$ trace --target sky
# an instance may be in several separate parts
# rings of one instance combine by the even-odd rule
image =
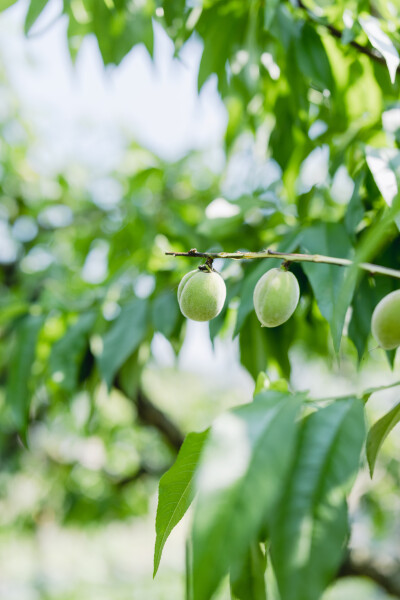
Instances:
[[[135,47],[118,66],[104,69],[95,38],[90,36],[84,42],[75,65],[71,64],[66,39],[67,18],[58,19],[51,27],[47,26],[61,10],[61,0],[51,0],[32,30],[32,36],[28,40],[23,33],[23,20],[27,4],[23,0],[0,15],[0,57],[6,70],[8,78],[21,103],[23,115],[38,134],[41,142],[36,150],[40,168],[57,170],[73,159],[81,161],[95,169],[112,170],[121,158],[124,146],[134,139],[167,160],[176,160],[192,149],[207,149],[220,145],[227,122],[227,114],[217,92],[215,78],[211,78],[197,96],[197,73],[202,49],[199,41],[192,39],[185,45],[179,59],[173,59],[173,44],[160,26],[155,22],[155,55],[153,63],[143,45]]]

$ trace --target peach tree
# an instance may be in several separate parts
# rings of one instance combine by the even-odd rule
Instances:
[[[1,141],[2,230],[15,252],[1,254],[0,289],[1,448],[16,469],[41,423],[54,424],[79,394],[86,393],[90,404],[80,435],[96,432],[112,447],[119,434],[137,445],[140,461],[129,470],[101,471],[101,500],[89,501],[71,486],[63,504],[63,515],[126,517],[130,508],[120,500],[126,486],[160,475],[154,563],[156,574],[166,540],[194,500],[186,549],[186,599],[210,600],[229,576],[231,596],[238,600],[317,600],[338,576],[368,575],[389,592],[400,597],[400,586],[394,574],[354,559],[349,544],[351,530],[347,500],[358,473],[368,464],[372,476],[382,443],[400,419],[399,404],[372,424],[365,419],[365,406],[372,394],[393,384],[345,395],[331,388],[317,398],[291,384],[292,350],[300,347],[310,362],[317,358],[334,367],[338,358],[359,366],[365,360],[384,355],[392,369],[400,340],[399,265],[400,252],[398,56],[400,15],[396,2],[366,2],[226,0],[62,1],[58,18],[65,21],[73,60],[86,36],[95,35],[105,65],[118,65],[136,44],[143,44],[152,56],[154,27],[162,26],[173,42],[177,58],[189,39],[203,44],[197,86],[216,85],[228,116],[220,167],[205,152],[194,152],[171,164],[132,144],[127,161],[111,175],[119,185],[118,204],[110,208],[95,202],[88,188],[76,186],[63,171],[53,178],[57,197],[41,192],[42,177],[32,172],[26,146]],[[206,430],[187,434],[145,394],[141,375],[151,360],[153,335],[161,333],[178,356],[184,339],[187,318],[209,322],[209,338],[237,337],[241,363],[254,380],[254,398],[218,416]],[[96,397],[101,389],[116,390],[132,404],[133,424],[107,429],[96,414]],[[26,35],[41,33],[47,0],[29,0],[25,23]],[[82,277],[82,269],[94,251],[106,256],[106,269],[99,280]],[[68,209],[69,221],[60,227],[47,210],[56,203]],[[73,459],[62,467],[67,487],[74,467]],[[156,469],[148,462],[152,445],[160,451]],[[399,483],[400,467],[394,456],[390,476]],[[32,235],[18,235],[25,218],[31,223]],[[7,115],[1,124],[3,132],[18,116]],[[15,2],[7,0],[0,5],[4,10]]]

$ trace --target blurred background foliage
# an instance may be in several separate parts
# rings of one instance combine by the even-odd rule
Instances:
[[[81,0],[0,1],[4,23],[16,9],[30,43],[62,22],[72,61],[78,61],[81,46],[94,35],[105,66],[115,74],[138,43],[152,56],[161,28],[170,36],[178,62],[190,44],[203,47],[197,77],[198,91],[214,83],[223,102],[223,134],[215,145],[169,157],[129,139],[112,168],[89,168],[78,159],[52,169],[39,168],[35,153],[43,140],[24,114],[11,72],[13,65],[2,48],[0,71],[0,385],[0,555],[0,596],[6,598],[182,598],[181,557],[168,559],[157,583],[150,583],[150,568],[141,554],[151,558],[155,493],[159,476],[172,464],[185,432],[205,428],[222,409],[250,399],[258,373],[264,370],[272,381],[285,377],[293,389],[308,389],[316,397],[396,381],[396,355],[377,350],[370,336],[370,318],[377,301],[397,286],[395,280],[363,274],[349,284],[345,271],[335,267],[295,264],[292,269],[301,284],[301,302],[292,320],[277,329],[261,329],[252,309],[253,286],[264,271],[280,263],[274,260],[247,263],[215,261],[227,284],[228,301],[221,315],[206,325],[187,324],[177,308],[176,291],[180,278],[200,261],[165,257],[165,251],[258,250],[269,247],[289,252],[298,250],[351,258],[356,256],[394,268],[399,266],[400,248],[396,207],[400,130],[399,82],[392,83],[388,68],[395,71],[400,19],[398,3],[382,1],[308,2],[170,1]],[[394,433],[386,442],[372,484],[362,471],[351,504],[353,524],[352,549],[362,559],[373,557],[386,573],[400,560],[398,544],[399,439]],[[326,598],[381,598],[383,592],[372,583],[357,579],[337,583]],[[396,390],[374,395],[369,408],[372,421],[396,401]],[[80,583],[66,569],[61,577],[53,552],[80,557],[82,564],[69,567]],[[387,64],[374,43],[371,26],[390,37]]]

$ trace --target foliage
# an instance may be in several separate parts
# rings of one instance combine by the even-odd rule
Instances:
[[[142,374],[152,361],[154,334],[165,336],[177,356],[185,338],[185,321],[178,309],[175,291],[183,275],[193,267],[193,259],[166,258],[164,251],[260,249],[270,247],[287,252],[300,251],[363,260],[397,269],[400,257],[398,178],[399,166],[398,82],[397,78],[400,14],[394,4],[378,0],[371,15],[365,1],[313,3],[206,0],[200,5],[182,1],[63,0],[63,12],[71,55],[75,59],[84,38],[94,33],[105,65],[119,64],[135,44],[143,44],[152,55],[154,22],[160,23],[172,39],[177,55],[191,35],[204,45],[198,76],[199,91],[210,77],[215,78],[229,119],[223,144],[224,166],[218,169],[205,153],[193,153],[172,164],[133,144],[118,169],[110,175],[119,192],[116,203],[103,202],[88,185],[77,185],[71,173],[61,172],[52,178],[35,172],[29,160],[29,128],[17,143],[7,143],[6,128],[19,121],[12,113],[1,123],[0,164],[1,221],[0,260],[0,446],[10,472],[18,471],[25,457],[16,439],[33,448],[44,427],[84,443],[104,443],[105,449],[96,471],[49,445],[43,452],[48,469],[56,463],[65,483],[58,510],[65,520],[120,518],[146,510],[146,493],[136,495],[143,475],[168,469],[181,440],[179,429],[144,396]],[[254,401],[220,416],[212,425],[200,457],[203,434],[189,434],[172,469],[160,481],[155,570],[167,535],[186,511],[195,488],[198,494],[192,524],[194,600],[207,600],[230,571],[233,598],[266,598],[264,568],[272,569],[282,600],[319,598],[340,567],[349,533],[346,500],[358,468],[365,431],[362,401],[326,393],[336,401],[312,406],[303,394],[270,390],[256,395]],[[394,280],[329,265],[303,263],[290,266],[300,285],[301,301],[292,319],[277,329],[260,328],[251,304],[255,284],[265,271],[280,264],[272,259],[253,264],[224,262],[218,266],[227,284],[227,306],[209,325],[210,337],[238,336],[241,363],[255,380],[261,371],[290,384],[293,351],[300,350],[310,359],[362,361],[371,347],[370,318],[378,301],[397,286]],[[382,441],[398,421],[397,406],[369,432],[367,451],[371,472]],[[24,25],[28,36],[40,28],[47,1],[30,0]],[[124,417],[109,414],[99,400],[106,394],[104,383]],[[124,461],[119,461],[118,448],[130,448]],[[3,11],[14,2],[0,2]],[[244,582],[251,571],[251,586]],[[394,351],[386,356],[394,363]]]

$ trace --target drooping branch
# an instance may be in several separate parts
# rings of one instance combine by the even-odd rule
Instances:
[[[136,404],[137,413],[139,420],[146,425],[156,428],[164,438],[175,450],[179,451],[184,439],[184,435],[176,424],[160,409],[156,406],[148,399],[139,387],[135,396],[130,399]],[[114,382],[114,386],[126,396],[126,392],[121,383],[118,376]]]
[[[314,13],[306,6],[302,0],[298,0],[298,6],[306,13],[309,20],[324,27],[332,36],[340,40],[342,39],[343,32],[331,24],[323,20]],[[368,47],[363,45],[359,43],[352,39],[348,44],[359,52],[367,56],[373,60],[381,64],[386,65],[386,62],[383,56],[373,48]],[[397,68],[398,72],[400,72],[400,68]]]
[[[141,421],[158,429],[167,441],[177,450],[179,450],[184,440],[184,435],[179,428],[162,410],[157,407],[145,396],[141,390],[138,391],[135,401],[138,413],[138,416]]]
[[[355,266],[372,274],[380,274],[400,279],[400,270],[390,268],[365,262],[354,262],[348,259],[328,256],[317,254],[293,253],[287,253],[279,252],[269,249],[259,252],[236,252],[232,253],[226,252],[208,252],[210,253],[198,252],[195,248],[187,252],[165,252],[166,255],[200,258],[245,260],[256,259],[266,259],[270,258],[281,259],[288,262],[308,262],[326,264],[345,267]]]
[[[164,468],[160,469],[156,469],[144,463],[142,463],[136,471],[132,474],[119,479],[106,473],[105,474],[110,482],[117,488],[122,488],[137,481],[143,477],[147,476],[159,478],[164,474],[169,467]]]
[[[350,553],[342,565],[337,575],[337,579],[345,577],[365,577],[373,581],[389,594],[400,598],[400,564],[396,568],[384,569],[380,568],[369,560],[355,560],[351,553]]]

